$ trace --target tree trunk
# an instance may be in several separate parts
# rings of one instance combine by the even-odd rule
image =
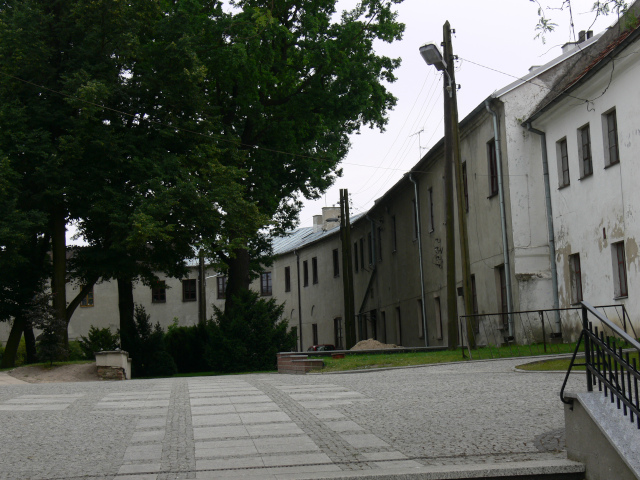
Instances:
[[[2,358],[0,368],[10,368],[15,367],[16,356],[26,321],[20,317],[16,317],[13,322],[12,326]]]
[[[133,340],[135,335],[134,310],[133,287],[133,281],[129,278],[117,278],[118,290],[118,303],[120,322],[120,331],[121,349],[127,352],[131,355],[132,353]]]
[[[244,249],[236,249],[228,262],[228,274],[225,299],[225,311],[230,312],[234,306],[234,297],[242,291],[249,289],[250,283],[250,256],[248,250]]]
[[[51,239],[52,247],[52,264],[53,270],[51,282],[52,298],[52,302],[56,317],[60,320],[59,325],[64,325],[57,333],[66,351],[68,351],[67,314],[66,295],[66,217],[62,205],[55,205],[52,210],[52,235]]]
[[[38,362],[36,346],[36,341],[32,325],[25,325],[24,332],[25,341],[26,347],[26,363],[30,364]]]

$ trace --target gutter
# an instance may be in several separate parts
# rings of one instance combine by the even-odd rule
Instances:
[[[549,252],[552,281],[553,309],[559,309],[558,283],[556,259],[555,238],[553,222],[552,202],[551,201],[550,186],[548,160],[548,155],[546,141],[546,136],[545,132],[535,129],[529,121],[526,125],[527,130],[540,136],[541,140],[541,146],[543,169],[544,184],[545,190],[545,200],[547,217],[548,235]],[[556,325],[557,333],[561,333],[561,326],[559,312],[556,312]]]
[[[302,318],[301,297],[300,274],[300,269],[299,254],[297,249],[293,252],[296,256],[297,278],[298,303],[299,315],[299,339],[300,347],[299,351],[303,352],[303,345],[302,322]]]
[[[494,138],[495,142],[496,160],[498,180],[498,189],[500,208],[502,240],[507,301],[508,331],[510,337],[514,337],[514,328],[512,314],[513,308],[512,303],[511,280],[511,272],[510,268],[506,218],[502,170],[501,147],[500,132],[498,122],[497,113],[492,110],[490,97],[485,102],[486,109],[493,117]]]
[[[424,270],[422,244],[420,205],[418,195],[418,185],[410,172],[408,178],[414,185],[414,191],[416,207],[418,244],[419,254],[420,271],[422,314],[424,339],[425,341],[425,346],[428,347],[428,336],[426,318],[425,284],[424,283]]]

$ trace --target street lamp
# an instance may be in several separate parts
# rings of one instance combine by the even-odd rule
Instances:
[[[442,71],[446,74],[449,84],[445,88],[449,95],[445,97],[444,103],[445,129],[445,183],[446,205],[446,242],[447,274],[447,305],[449,320],[449,348],[454,347],[457,342],[457,294],[455,274],[455,254],[453,198],[453,181],[452,168],[455,168],[455,178],[457,202],[459,235],[462,271],[463,294],[466,314],[470,316],[473,312],[471,289],[469,252],[464,193],[464,184],[460,154],[460,142],[457,105],[455,75],[452,59],[454,59],[451,43],[451,35],[452,31],[448,22],[443,26],[444,40],[444,56],[435,43],[431,42],[419,47],[420,54],[428,65],[433,65],[438,71]],[[475,342],[467,336],[467,340],[472,348]],[[467,332],[469,332],[469,317],[467,317]],[[451,62],[449,65],[445,58]]]

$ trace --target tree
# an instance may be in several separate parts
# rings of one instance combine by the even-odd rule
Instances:
[[[276,232],[293,226],[303,198],[316,198],[340,175],[339,164],[349,150],[349,135],[366,125],[382,129],[386,122],[386,112],[395,105],[395,99],[385,87],[385,82],[394,82],[393,72],[400,60],[376,55],[372,47],[375,40],[391,42],[401,37],[404,26],[397,22],[393,6],[402,0],[364,0],[354,9],[336,16],[336,0],[238,0],[232,3],[237,10],[220,14],[204,33],[207,38],[202,44],[217,46],[199,54],[207,68],[209,104],[215,105],[220,119],[224,163],[243,169],[247,197],[269,221],[264,227]],[[227,249],[222,258],[228,269],[226,309],[231,308],[238,291],[248,288],[251,277],[252,244],[244,243],[240,248]],[[260,234],[255,234],[254,242],[260,243]]]

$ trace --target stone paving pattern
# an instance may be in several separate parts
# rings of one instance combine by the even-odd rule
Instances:
[[[513,366],[523,363],[522,359],[444,365],[349,374],[303,375],[264,374],[108,382],[8,385],[0,386],[0,479],[103,479],[136,480],[266,478],[279,474],[315,474],[363,471],[374,472],[438,465],[476,464],[565,458],[563,409],[558,394],[564,376],[560,374],[514,372]],[[571,377],[568,388],[574,391],[585,391],[584,377],[578,374]]]

